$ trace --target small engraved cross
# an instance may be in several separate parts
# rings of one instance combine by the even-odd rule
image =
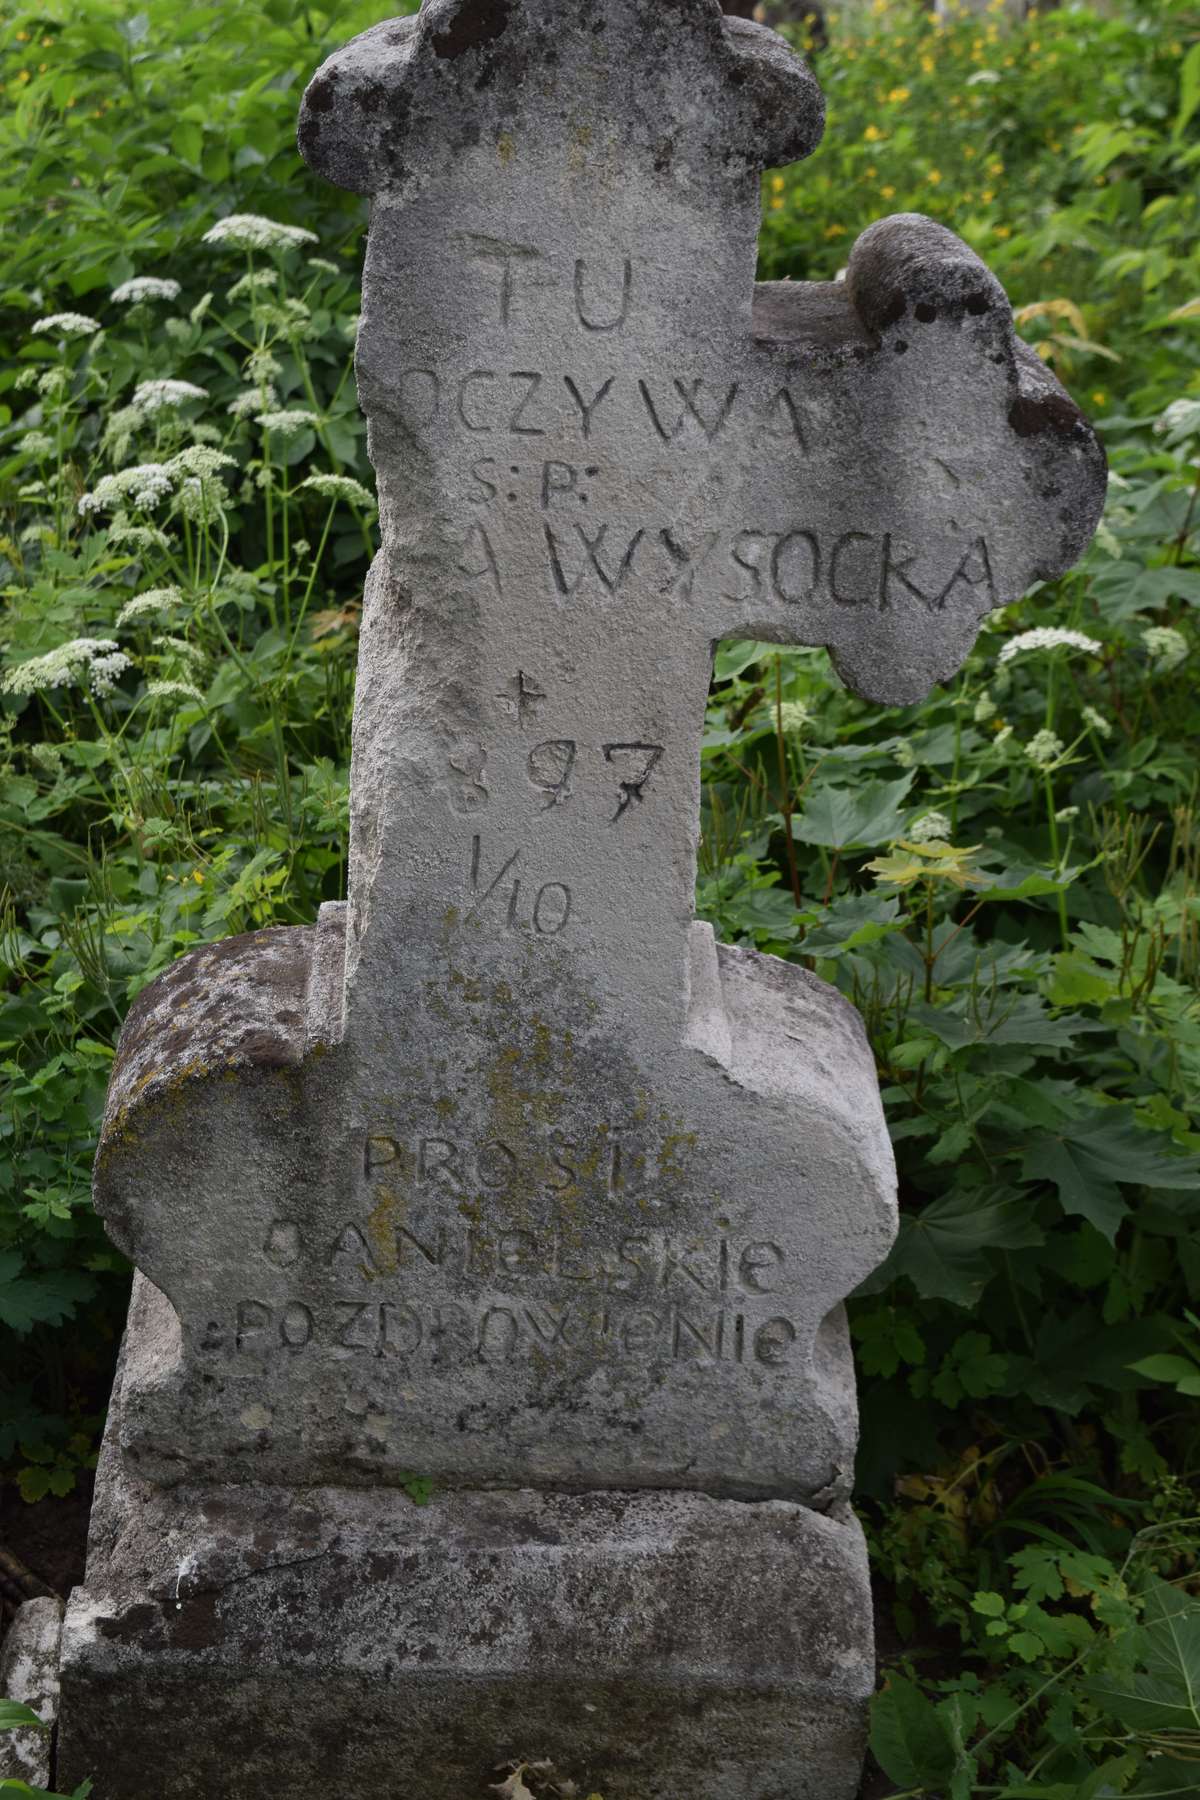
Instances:
[[[537,688],[523,670],[519,670],[505,687],[494,696],[508,708],[519,726],[523,727],[536,710],[537,704],[546,697],[543,691]]]

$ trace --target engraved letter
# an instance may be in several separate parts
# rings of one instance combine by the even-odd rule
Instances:
[[[556,935],[564,929],[570,918],[572,900],[571,889],[562,883],[552,882],[543,885],[539,890],[534,901],[532,920],[535,930],[542,935]]]
[[[473,246],[472,254],[476,260],[500,264],[499,315],[502,323],[509,324],[515,286],[514,261],[537,259],[540,253],[533,247],[490,238],[482,235],[468,234],[468,240]]]
[[[759,531],[744,530],[736,535],[731,548],[731,558],[736,565],[750,575],[752,580],[752,589],[749,595],[740,593],[726,594],[725,598],[740,601],[759,598],[762,592],[763,580],[761,561],[764,551],[771,540],[768,535]]]
[[[547,508],[553,495],[558,494],[569,494],[575,492],[577,485],[577,471],[574,466],[560,461],[545,461],[543,465],[543,471],[541,491],[541,501],[543,509]]]
[[[883,556],[879,603],[881,611],[888,610],[890,603],[889,585],[893,577],[899,580],[909,593],[929,607],[931,599],[908,576],[907,572],[919,553],[904,546],[906,553],[897,557],[893,556],[893,536],[886,532],[883,537]]]
[[[620,795],[616,811],[612,816],[612,822],[616,822],[635,800],[640,804],[644,799],[644,790],[651,774],[664,753],[663,745],[636,742],[604,744],[603,749],[605,760],[616,767],[615,758],[619,755],[634,754],[641,759],[640,773],[630,779],[619,780]]]
[[[473,370],[460,380],[458,392],[457,407],[458,415],[463,425],[471,432],[485,432],[493,428],[488,422],[481,423],[468,412],[469,389],[477,383],[490,383],[497,379],[493,370]]]
[[[781,1248],[772,1242],[753,1242],[743,1249],[739,1262],[739,1276],[741,1284],[748,1292],[763,1294],[775,1291],[771,1283],[763,1277],[769,1272],[780,1268],[785,1260]]]
[[[626,319],[630,306],[632,283],[632,263],[628,257],[624,259],[620,311],[606,320],[591,318],[587,314],[584,295],[586,262],[583,258],[577,259],[575,266],[574,287],[576,309],[579,319],[585,330],[601,333],[617,329]]]
[[[859,531],[850,531],[839,537],[833,549],[830,567],[830,590],[834,601],[844,605],[856,605],[871,604],[874,596],[870,591],[854,594],[846,593],[840,590],[839,571],[841,558],[855,541],[870,544],[874,541],[870,535]]]
[[[572,377],[568,375],[563,380],[580,413],[582,421],[582,435],[585,440],[590,438],[592,417],[598,407],[608,394],[613,385],[614,377],[608,378],[598,390],[590,402],[586,402]]]
[[[517,1157],[510,1148],[498,1140],[491,1140],[483,1145],[477,1155],[477,1171],[480,1182],[489,1189],[498,1190],[506,1187],[511,1183],[517,1167]]]
[[[706,532],[693,550],[679,542],[670,528],[663,528],[659,534],[664,547],[677,566],[677,572],[672,580],[663,587],[662,592],[685,599],[692,599],[695,576],[707,558],[718,538],[717,531]]]
[[[480,1359],[485,1362],[497,1362],[510,1360],[517,1345],[519,1334],[518,1322],[513,1312],[503,1307],[496,1306],[491,1308],[484,1314],[479,1327],[478,1348]]]
[[[569,780],[576,756],[576,743],[572,740],[559,739],[544,741],[534,746],[527,759],[528,776],[532,783],[546,792],[541,807],[545,810],[570,799],[572,791]]]
[[[400,1147],[392,1137],[379,1135],[367,1135],[364,1151],[364,1174],[369,1181],[375,1169],[396,1162],[400,1156]]]
[[[770,1367],[780,1367],[786,1359],[787,1354],[797,1335],[794,1325],[786,1318],[773,1318],[756,1329],[753,1339],[753,1354],[759,1362]]]
[[[457,1168],[458,1148],[453,1142],[436,1137],[420,1139],[418,1162],[418,1179],[423,1180],[435,1179],[446,1182],[457,1192],[461,1187],[461,1179]]]
[[[272,1310],[262,1303],[252,1300],[246,1300],[238,1304],[236,1319],[236,1345],[239,1350],[243,1349],[246,1339],[263,1331],[270,1325],[272,1318]]]
[[[821,557],[817,537],[809,530],[795,530],[780,537],[773,550],[771,561],[772,579],[775,591],[780,599],[789,603],[806,603],[813,599],[821,577]],[[799,553],[802,559],[798,568],[785,568],[785,559],[791,546],[798,543],[802,548]]]
[[[986,540],[982,536],[977,538],[964,554],[949,581],[933,603],[934,610],[942,610],[954,589],[960,581],[973,588],[984,582],[992,605],[996,604],[995,586]],[[968,573],[968,565],[973,557],[978,557],[979,570],[977,574]]]
[[[481,503],[486,503],[495,497],[497,490],[496,484],[487,478],[481,471],[495,466],[495,459],[491,457],[484,457],[473,463],[471,471],[472,477],[484,491],[481,495],[473,494],[469,497]]]
[[[527,390],[513,411],[510,420],[509,428],[512,433],[520,435],[546,435],[543,428],[521,422],[526,409],[536,394],[544,379],[540,372],[518,371],[510,374],[510,380],[529,383]]]
[[[280,1320],[279,1331],[280,1341],[283,1346],[290,1349],[299,1349],[307,1345],[312,1335],[314,1321],[312,1313],[307,1306],[298,1302],[291,1302],[285,1307]]]

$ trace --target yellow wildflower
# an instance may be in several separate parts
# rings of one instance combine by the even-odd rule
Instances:
[[[838,223],[834,223],[825,228],[823,236],[827,239],[831,239],[839,237],[846,234],[846,227]]]
[[[895,196],[896,190],[894,186],[889,184],[881,187],[880,192],[883,198],[889,200]]]
[[[935,60],[930,54],[923,54],[920,60],[922,70],[928,74],[933,72],[935,68]]]
[[[941,172],[935,168],[929,171],[927,175],[927,179],[929,183],[936,186],[941,182],[943,178]]]
[[[994,201],[995,197],[994,190],[988,189],[982,190],[981,197],[982,204],[989,205]]]
[[[973,160],[977,154],[975,147],[971,145],[966,145],[963,150],[964,159]]]
[[[772,177],[771,186],[774,193],[783,193],[785,186],[785,182],[783,177],[777,174]]]
[[[873,143],[883,141],[884,135],[876,125],[872,123],[866,127],[863,135],[866,141]]]
[[[1004,58],[1003,65],[1006,68],[1011,68],[1015,66],[1015,59],[1011,56]]]
[[[21,42],[26,42],[29,38],[29,32],[22,30],[15,33],[16,41]]]
[[[1104,406],[1107,402],[1107,397],[1105,392],[1101,390],[1097,390],[1092,393],[1091,398],[1093,403],[1098,406]]]
[[[22,82],[28,82],[31,78],[31,72],[27,69],[21,69],[18,73],[17,79]]]
[[[785,202],[779,196],[774,196],[770,203],[772,210],[781,210]]]
[[[43,37],[41,41],[42,47],[52,47],[55,40],[49,35]]]
[[[1004,173],[1004,166],[1003,162],[997,159],[988,164],[988,173],[998,177]]]
[[[1004,225],[996,225],[994,228],[995,235],[1002,239],[1007,239],[1011,234],[1011,227]]]
[[[887,95],[887,102],[899,104],[905,102],[910,96],[910,90],[902,86],[897,86],[891,90]]]

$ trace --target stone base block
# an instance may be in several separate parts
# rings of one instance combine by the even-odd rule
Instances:
[[[402,1494],[343,1489],[151,1488],[134,1481],[111,1452],[101,1467],[86,1585],[72,1595],[63,1630],[57,1779],[63,1789],[92,1774],[97,1800],[310,1800],[333,1793],[378,1800],[410,1792],[428,1800],[484,1800],[500,1762],[548,1757],[585,1794],[612,1800],[850,1800],[858,1788],[873,1664],[865,1543],[853,1515],[826,1516],[787,1502],[744,1503],[685,1493],[552,1495],[526,1490],[451,1494],[419,1509]]]

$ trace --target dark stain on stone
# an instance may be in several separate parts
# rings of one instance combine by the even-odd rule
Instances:
[[[445,59],[456,59],[471,49],[480,48],[500,37],[509,24],[513,0],[463,0],[447,24],[432,36],[431,42],[436,56]]]
[[[879,324],[883,327],[888,327],[898,322],[904,315],[907,309],[907,302],[903,292],[896,292],[886,304],[880,316]]]
[[[223,1634],[217,1615],[217,1594],[211,1590],[184,1597],[180,1611],[180,1603],[167,1600],[161,1603],[164,1621],[173,1645],[179,1649],[198,1650],[208,1648],[220,1641]]]
[[[921,301],[915,307],[915,316],[918,321],[925,323],[933,322],[937,317],[937,308],[929,302]]]
[[[161,1617],[160,1608],[149,1602],[141,1602],[130,1607],[118,1616],[98,1619],[97,1625],[100,1635],[112,1641],[128,1643],[144,1641],[153,1632]]]
[[[315,77],[309,84],[305,97],[309,112],[324,113],[331,111],[335,103],[334,82],[336,69],[329,69]]]
[[[1064,394],[1049,393],[1036,397],[1028,395],[1019,396],[1009,409],[1008,421],[1015,433],[1023,439],[1044,433],[1068,438],[1075,433],[1082,421],[1082,416],[1075,404]]]
[[[966,311],[973,315],[981,315],[989,309],[989,300],[987,294],[982,291],[973,291],[966,296],[965,303]]]

